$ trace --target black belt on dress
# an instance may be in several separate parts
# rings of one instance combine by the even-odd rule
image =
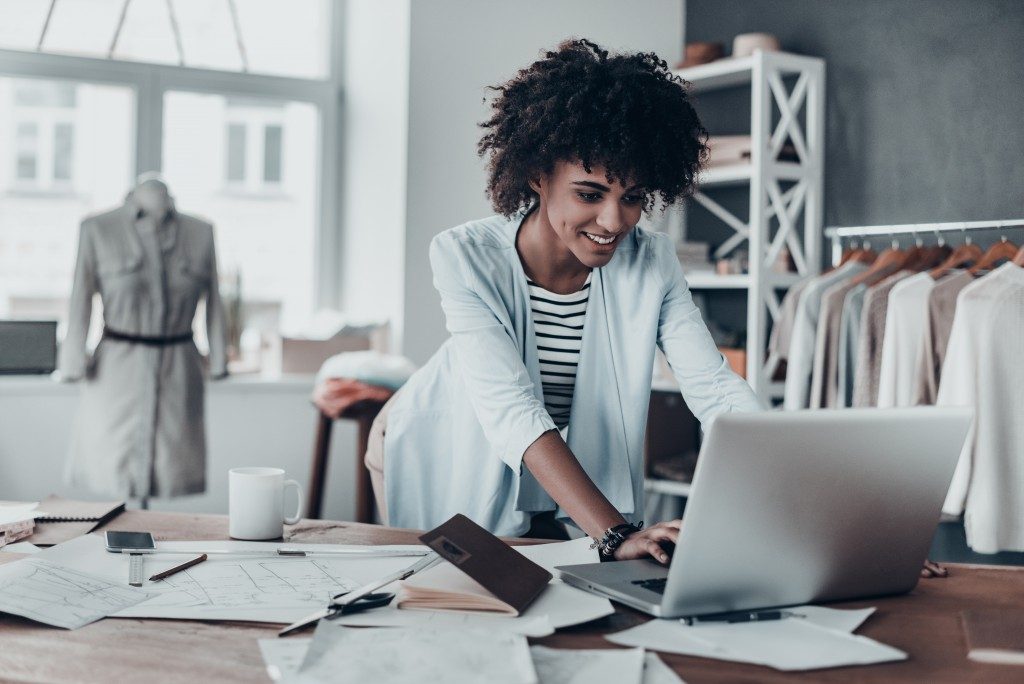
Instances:
[[[192,333],[164,337],[156,336],[149,336],[137,335],[119,332],[104,326],[102,338],[119,341],[150,346],[162,347],[191,342],[193,339]]]

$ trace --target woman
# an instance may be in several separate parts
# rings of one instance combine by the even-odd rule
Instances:
[[[639,529],[643,506],[643,443],[656,345],[664,351],[689,407],[705,426],[723,411],[757,411],[760,406],[750,387],[727,367],[691,298],[670,239],[635,227],[642,213],[660,200],[669,205],[691,191],[707,139],[682,83],[655,54],[612,55],[587,40],[567,41],[499,87],[478,153],[489,156],[488,195],[500,215],[467,223],[439,234],[431,243],[430,260],[451,337],[388,404],[374,425],[366,460],[389,525],[428,529],[461,512],[499,535],[564,536],[558,521],[570,521],[598,541],[604,558],[669,558],[661,545],[677,540],[679,520]]]

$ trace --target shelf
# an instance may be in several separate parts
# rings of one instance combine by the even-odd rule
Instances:
[[[684,275],[691,290],[696,289],[704,290],[711,289],[747,289],[751,287],[752,280],[750,274],[720,275],[714,272],[698,271],[686,273],[684,269]],[[773,273],[766,275],[766,282],[769,286],[779,289],[789,288],[804,277],[800,274],[792,273],[778,274]]]
[[[692,486],[690,483],[661,479],[649,479],[645,479],[644,488],[646,493],[657,493],[685,497],[689,497]]]
[[[724,58],[709,63],[674,71],[676,75],[691,83],[694,90],[713,90],[751,83],[754,60],[753,56],[739,58]]]
[[[748,184],[754,172],[752,163],[715,167],[703,170],[698,176],[697,181],[698,188],[731,186]],[[783,180],[799,180],[807,173],[807,169],[801,164],[794,162],[777,162],[769,164],[768,176]]]
[[[727,57],[709,63],[674,71],[675,75],[690,83],[693,91],[707,91],[751,84],[755,62],[760,57],[764,59],[764,64],[772,66],[784,73],[796,72],[813,64],[824,64],[820,58],[775,51],[765,52],[758,51],[752,55],[740,58]]]

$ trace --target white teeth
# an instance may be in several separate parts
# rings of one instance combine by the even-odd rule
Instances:
[[[606,245],[612,243],[615,239],[614,237],[606,238],[600,238],[594,235],[588,233],[584,233],[588,238],[597,243],[602,245]]]

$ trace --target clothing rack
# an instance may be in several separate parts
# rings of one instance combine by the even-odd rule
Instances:
[[[831,256],[833,265],[840,263],[842,252],[842,238],[855,237],[866,238],[871,237],[886,236],[894,238],[898,235],[938,234],[948,232],[963,232],[984,230],[991,231],[1009,228],[1024,228],[1024,219],[1009,220],[910,224],[880,225],[848,227],[830,227],[825,229],[825,234],[831,241]]]

